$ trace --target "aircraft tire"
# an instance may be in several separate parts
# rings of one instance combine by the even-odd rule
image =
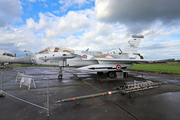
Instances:
[[[116,73],[112,71],[110,72],[108,72],[108,76],[111,78],[114,78],[116,75]]]
[[[64,75],[60,75],[59,74],[58,79],[62,79],[62,76]]]

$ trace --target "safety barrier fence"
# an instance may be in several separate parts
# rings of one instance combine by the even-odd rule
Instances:
[[[4,94],[18,100],[29,104],[45,110],[47,111],[47,117],[49,117],[49,78],[36,78],[32,76],[23,74],[24,73],[18,74],[20,73],[14,73],[7,71],[3,72],[1,72],[0,77],[0,82],[1,86],[0,93],[2,97]],[[42,82],[43,84],[43,85],[41,84]],[[46,83],[47,81],[47,85]]]

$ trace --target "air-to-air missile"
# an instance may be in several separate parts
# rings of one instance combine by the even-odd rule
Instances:
[[[94,98],[96,97],[109,95],[117,93],[125,94],[129,94],[129,97],[134,98],[134,92],[141,90],[145,90],[157,87],[161,86],[159,85],[167,84],[167,82],[164,82],[154,83],[151,81],[142,82],[134,81],[134,83],[132,84],[125,84],[122,86],[118,86],[112,89],[117,89],[113,91],[111,91],[100,93],[88,95],[76,97],[64,99],[57,102],[67,102],[81,100],[90,98]]]

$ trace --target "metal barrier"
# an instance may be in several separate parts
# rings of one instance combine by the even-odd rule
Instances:
[[[21,70],[21,66],[19,65],[15,65],[14,63],[13,70],[13,71],[17,72],[15,73],[22,71],[20,72],[25,72]]]
[[[0,76],[1,80],[1,85],[0,96],[4,96],[4,98],[6,94],[7,95],[11,97],[21,101],[37,107],[43,109],[47,111],[47,117],[49,117],[49,78],[34,78],[33,76],[23,75],[14,74],[5,72],[2,72]],[[23,80],[25,81],[25,79],[27,80],[31,80],[36,81],[41,80],[39,81],[47,80],[47,85],[48,86],[44,86],[45,88],[47,87],[47,89],[46,91],[38,91],[38,84],[33,88],[29,89],[28,90],[25,86],[21,86],[24,85],[20,82],[22,82],[22,79],[17,80],[18,78],[16,77],[24,78]],[[43,100],[42,101],[43,97],[39,97],[38,93],[39,94],[43,93],[45,94],[44,92],[46,92],[46,95],[47,97],[44,98],[44,101]],[[17,94],[15,95],[11,94],[11,91],[13,94],[14,90],[16,90]],[[41,102],[39,103],[38,99],[34,99],[35,96],[39,98]],[[27,87],[30,88],[32,84],[30,81],[30,86]],[[43,106],[44,104],[43,102],[45,102],[45,107]],[[32,102],[30,99],[32,99],[33,98]],[[11,84],[10,85],[10,86],[7,85]],[[25,93],[24,94],[24,95],[21,94]],[[32,96],[34,97],[29,97]],[[37,85],[37,89],[36,87]],[[35,83],[34,84],[35,86]],[[22,97],[24,98],[21,98]]]

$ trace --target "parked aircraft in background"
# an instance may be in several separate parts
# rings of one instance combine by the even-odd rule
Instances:
[[[1,52],[0,55],[0,63],[3,67],[4,66],[5,69],[9,64],[9,61],[12,60],[16,59],[16,57],[13,53],[9,52],[5,51],[7,52]]]
[[[79,51],[71,49],[58,47],[49,47],[37,53],[24,57],[13,60],[10,62],[17,63],[25,64],[46,65],[58,65],[60,68],[59,74],[58,78],[62,78],[62,67],[67,66],[76,67],[80,67],[77,69],[82,70],[97,72],[99,74],[107,73],[108,76],[112,78],[116,76],[116,72],[121,72],[125,69],[130,67],[133,66],[133,63],[141,64],[146,63],[159,63],[166,62],[171,60],[173,59],[157,60],[142,59],[139,55],[133,54],[136,53],[139,47],[140,42],[136,43],[134,38],[134,43],[128,45],[130,45],[131,46],[126,46],[125,49],[121,52],[114,54],[110,54],[108,55],[101,52],[92,52],[88,51],[88,49],[85,51]],[[124,53],[123,51],[129,52],[131,53]],[[141,37],[135,36],[139,39]],[[134,55],[134,57],[129,56]]]

